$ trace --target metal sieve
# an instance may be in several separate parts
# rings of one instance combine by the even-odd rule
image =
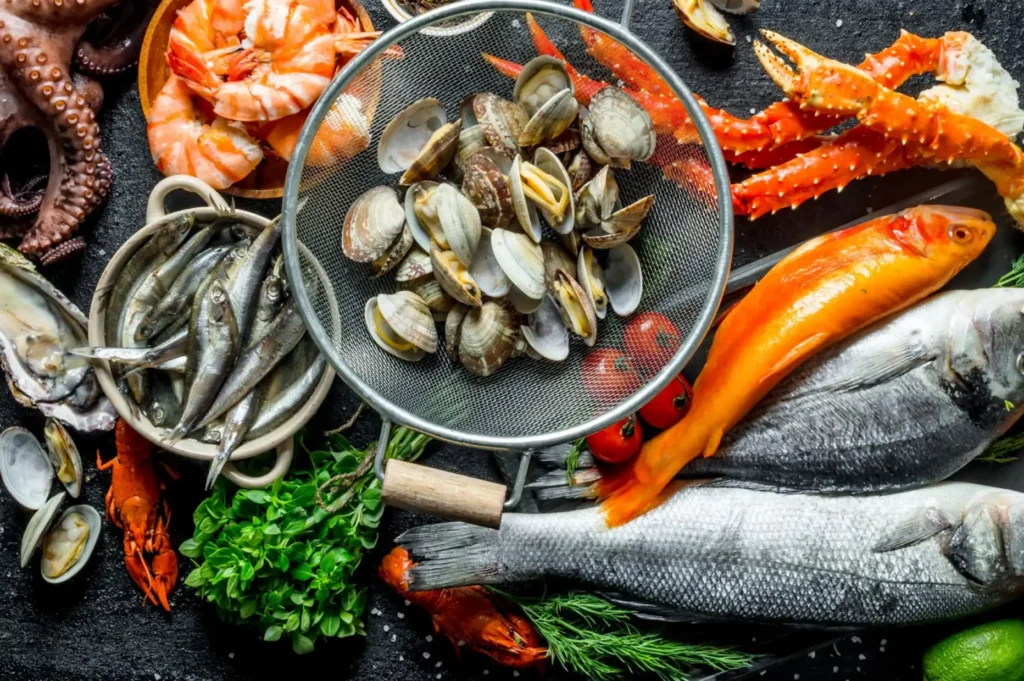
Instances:
[[[392,28],[344,67],[314,107],[302,132],[287,175],[284,199],[284,254],[295,297],[312,337],[345,382],[383,417],[376,469],[391,503],[493,525],[504,501],[504,487],[492,486],[478,499],[468,491],[489,484],[469,478],[434,480],[434,500],[416,499],[411,489],[398,490],[397,476],[429,497],[431,469],[388,461],[386,476],[383,455],[392,422],[452,443],[486,449],[528,452],[578,439],[633,413],[679,373],[709,329],[725,287],[732,252],[732,214],[727,169],[711,128],[691,92],[665,62],[626,29],[633,3],[626,1],[621,25],[571,7],[540,0],[463,0],[425,13]],[[404,362],[382,351],[371,339],[362,320],[367,299],[397,289],[389,276],[371,282],[368,267],[345,259],[340,246],[341,225],[348,208],[358,196],[375,185],[397,186],[397,175],[385,175],[377,165],[376,146],[383,129],[396,114],[419,98],[434,96],[446,104],[451,121],[465,95],[489,91],[511,99],[513,82],[484,62],[482,52],[523,64],[536,56],[524,17],[529,11],[576,68],[593,78],[615,83],[615,77],[589,56],[579,30],[583,25],[612,37],[653,68],[669,85],[694,122],[701,143],[680,144],[670,135],[659,135],[656,157],[662,165],[675,161],[674,179],[667,179],[657,164],[641,162],[615,174],[625,203],[653,194],[656,200],[638,235],[630,241],[642,263],[644,292],[637,314],[652,312],[666,316],[679,330],[683,341],[674,356],[624,399],[611,384],[583,387],[584,361],[591,349],[574,337],[569,358],[558,363],[516,358],[489,378],[474,377],[440,351],[416,363]],[[354,156],[324,165],[314,142],[320,131],[335,129],[341,119],[352,120],[348,109],[374,99],[380,93],[371,123],[370,147]],[[343,321],[339,333],[329,322],[328,292],[307,279],[311,257],[328,274]],[[599,325],[597,347],[622,348],[627,321],[610,313]],[[473,30],[443,37],[429,34],[431,27],[492,12],[490,19]],[[464,506],[484,503],[491,511],[473,513]],[[506,506],[514,505],[520,490],[518,484]],[[461,484],[459,496],[451,493],[451,482]]]

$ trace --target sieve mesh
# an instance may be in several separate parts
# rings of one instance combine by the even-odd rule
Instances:
[[[314,114],[299,149],[295,162],[302,161],[301,176],[291,177],[286,202],[286,248],[289,236],[306,247],[309,257],[290,248],[305,272],[312,256],[328,274],[342,319],[340,331],[331,324],[327,292],[308,283],[297,292],[315,338],[350,383],[361,383],[373,406],[389,414],[405,412],[422,422],[410,424],[443,437],[445,429],[459,434],[462,442],[512,447],[526,439],[586,426],[596,427],[627,406],[617,379],[584,385],[585,359],[592,350],[573,336],[569,358],[560,364],[517,357],[490,378],[473,377],[441,350],[417,363],[404,362],[382,351],[371,339],[363,323],[363,308],[369,297],[398,290],[391,275],[371,282],[368,266],[344,258],[339,242],[345,213],[356,197],[377,184],[397,187],[398,175],[384,175],[376,163],[377,142],[385,126],[398,112],[421,97],[436,97],[446,105],[450,121],[457,117],[459,103],[470,93],[492,92],[511,100],[513,81],[499,74],[481,58],[482,51],[523,64],[535,56],[523,12],[490,2],[495,16],[474,31],[438,38],[417,31],[398,40],[402,58],[393,58],[394,50],[368,61],[340,92],[328,93],[330,107],[318,125]],[[671,180],[653,163],[639,163],[616,173],[624,205],[652,193],[656,201],[639,234],[630,241],[643,267],[644,293],[637,314],[663,314],[689,342],[671,362],[673,369],[643,380],[664,383],[679,369],[704,333],[724,282],[731,243],[731,218],[720,211],[713,164],[702,144],[679,144],[672,137],[660,134],[656,159],[673,167]],[[577,69],[595,78],[615,83],[614,77],[588,55],[576,21],[551,14],[536,14],[539,23]],[[371,118],[371,143],[367,149],[350,157],[325,160],[319,150],[325,137],[351,121],[356,107]],[[597,348],[623,348],[626,322],[610,312],[599,324]]]

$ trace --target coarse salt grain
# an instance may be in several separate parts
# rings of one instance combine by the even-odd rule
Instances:
[[[438,661],[435,666],[435,668],[439,668],[441,667],[443,663],[442,661]]]
[[[429,643],[433,641],[433,636],[428,634],[425,638],[425,640]]]
[[[234,659],[235,655],[233,652],[229,652],[228,657],[230,659]]]
[[[400,619],[404,619],[405,616],[404,613],[399,612],[398,614],[397,612],[397,617]]]
[[[154,678],[156,681],[160,681],[161,677],[162,676],[158,673],[154,673]]]
[[[858,636],[852,636],[850,640],[852,641],[850,642],[856,643],[858,644],[862,642],[861,638]]]
[[[392,634],[391,637],[391,641],[394,642],[397,640],[397,636],[396,634]]]
[[[745,38],[748,43],[751,43],[752,41],[752,37],[749,35],[748,34]]]
[[[866,660],[866,656],[864,654],[860,654],[858,657],[858,659],[862,661]]]
[[[516,28],[520,27],[520,23],[518,19],[513,19],[511,23],[513,27],[517,27]]]
[[[513,677],[518,678],[520,675],[518,671],[513,671]]]
[[[811,659],[815,659],[816,657],[816,653],[817,652],[813,651],[809,653],[808,657]]]
[[[404,600],[404,606],[408,607],[411,603],[409,600]]]
[[[843,23],[843,21],[844,20],[840,19],[836,21],[836,27],[838,28],[842,27]]]
[[[887,645],[887,641],[886,639],[882,639],[880,642],[880,645],[883,646]]]
[[[383,631],[387,633],[390,629],[389,625],[384,625],[383,627]]]
[[[425,652],[421,655],[423,655],[423,658],[429,660],[430,656],[430,654],[429,652]]]

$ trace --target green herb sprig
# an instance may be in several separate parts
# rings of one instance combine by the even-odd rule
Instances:
[[[1024,449],[1024,434],[1002,437],[991,444],[976,460],[984,462],[999,464],[1011,463],[1018,458],[1013,455]],[[1024,254],[1012,262],[1010,271],[1003,275],[992,287],[996,288],[1024,288]],[[1004,401],[1004,405],[1009,412],[1016,407],[1008,401]]]
[[[1024,255],[1021,255],[1012,263],[1010,271],[1001,276],[993,286],[997,288],[1024,288]]]
[[[567,482],[571,487],[573,484],[573,478],[578,468],[579,456],[586,448],[586,440],[582,438],[574,442],[566,458],[565,464],[566,468],[566,478]]]
[[[356,449],[342,435],[332,435],[322,449],[308,451],[309,468],[292,470],[266,490],[236,490],[222,477],[194,513],[195,535],[181,545],[180,552],[195,564],[185,583],[215,607],[222,620],[235,623],[251,622],[262,628],[265,641],[276,641],[287,633],[297,654],[309,653],[318,637],[343,637],[365,633],[361,619],[366,600],[366,589],[356,586],[352,577],[366,550],[375,546],[383,509],[379,482],[362,462],[373,456],[374,444],[363,450]],[[404,428],[396,428],[388,445],[388,457],[411,461],[420,456],[430,438]],[[333,478],[358,472],[330,491],[339,496],[327,499],[333,514],[316,504],[318,488]]]
[[[631,612],[593,594],[576,592],[536,599],[521,598],[494,589],[495,592],[517,604],[547,643],[548,657],[565,669],[595,681],[608,681],[628,675],[649,674],[665,681],[685,681],[693,667],[703,667],[718,671],[740,669],[750,665],[754,656],[723,647],[689,644],[669,639],[657,631],[641,631],[633,625]]]

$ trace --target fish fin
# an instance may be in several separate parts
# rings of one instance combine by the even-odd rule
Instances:
[[[762,378],[761,383],[770,382],[775,383],[778,376],[787,374],[797,365],[814,354],[832,340],[832,334],[825,332],[820,332],[798,343],[782,358],[776,364],[770,368]]]
[[[613,604],[630,611],[639,619],[655,622],[670,623],[705,623],[718,620],[722,621],[726,618],[716,618],[691,612],[684,611],[634,598],[617,592],[608,592],[598,591],[597,595]]]
[[[423,561],[408,571],[407,577],[410,590],[415,591],[461,586],[502,583],[503,574],[499,561],[500,531],[464,523],[440,523],[411,529],[396,538],[396,542]]]
[[[951,523],[941,510],[934,508],[929,508],[922,513],[918,512],[912,516],[901,521],[886,531],[883,537],[872,549],[874,553],[882,553],[897,550],[918,544],[952,527]]]

